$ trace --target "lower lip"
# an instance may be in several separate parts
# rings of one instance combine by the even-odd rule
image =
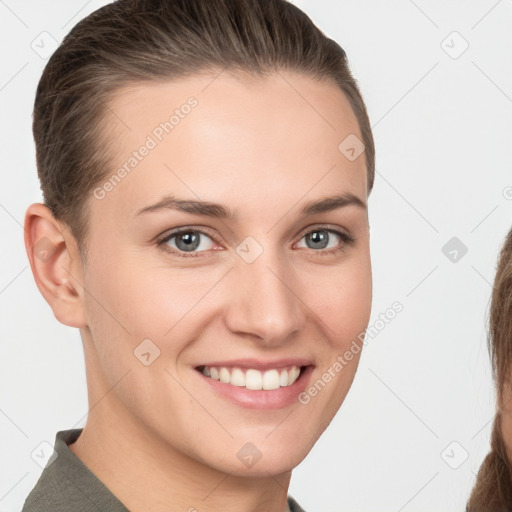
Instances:
[[[310,379],[310,376],[314,367],[310,365],[303,369],[297,380],[291,385],[272,390],[250,390],[241,386],[236,386],[216,380],[206,376],[197,370],[193,369],[216,393],[242,407],[253,409],[280,409],[298,402],[298,395],[305,390]]]

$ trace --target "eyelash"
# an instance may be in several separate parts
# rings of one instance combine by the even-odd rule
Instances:
[[[194,257],[204,257],[201,253],[210,252],[208,251],[200,251],[187,253],[183,251],[177,251],[167,246],[166,243],[174,237],[186,233],[199,233],[204,235],[217,242],[213,236],[204,230],[191,227],[179,228],[166,235],[157,242],[157,246],[167,253],[181,257],[187,258]],[[334,248],[317,250],[311,249],[309,250],[321,256],[330,256],[345,251],[346,245],[353,245],[355,242],[355,238],[341,231],[323,226],[316,226],[303,234],[299,240],[316,231],[326,231],[339,236],[341,240],[340,244]]]

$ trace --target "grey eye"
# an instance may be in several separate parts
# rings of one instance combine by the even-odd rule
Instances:
[[[306,247],[312,249],[324,249],[336,246],[339,242],[341,238],[340,236],[331,230],[323,229],[317,229],[310,232],[303,237],[304,240],[306,240]],[[328,245],[334,236],[334,245]],[[336,236],[339,239],[336,242]]]
[[[214,243],[209,236],[199,231],[186,231],[183,232],[172,234],[165,243],[175,250],[186,252],[192,252],[200,248],[201,251],[210,249],[212,247],[204,247],[204,244],[202,240],[203,237],[209,239],[212,244]]]

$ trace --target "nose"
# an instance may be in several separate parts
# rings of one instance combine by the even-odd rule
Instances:
[[[302,329],[305,321],[304,303],[301,301],[297,278],[292,267],[277,252],[266,249],[254,262],[248,263],[242,259],[237,262],[231,274],[229,283],[230,289],[227,310],[225,317],[228,328],[237,335],[251,335],[257,339],[259,344],[264,344],[270,346],[281,344]]]

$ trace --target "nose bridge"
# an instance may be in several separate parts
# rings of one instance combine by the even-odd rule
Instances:
[[[302,318],[300,301],[294,291],[292,271],[278,250],[266,247],[253,262],[241,256],[236,263],[236,268],[231,277],[233,290],[231,297],[227,319],[229,326],[233,332],[254,334],[266,341],[275,343],[286,338],[301,327]]]

